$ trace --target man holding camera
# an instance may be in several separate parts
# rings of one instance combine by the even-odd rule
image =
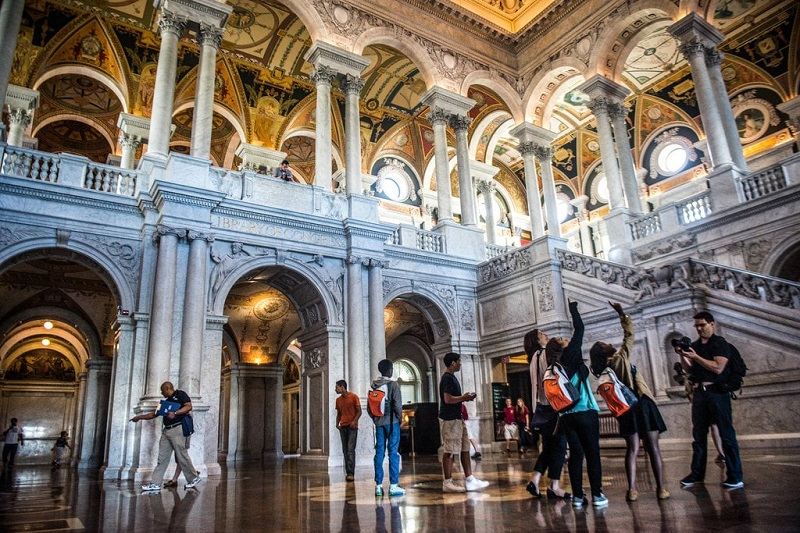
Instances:
[[[285,181],[293,181],[293,174],[289,166],[288,160],[283,160],[279,167],[275,168],[274,177],[279,178]]]
[[[727,477],[722,484],[726,489],[737,489],[743,487],[742,469],[735,429],[733,425],[730,393],[721,391],[717,384],[724,381],[723,374],[730,358],[730,345],[721,337],[714,334],[715,322],[712,314],[704,310],[694,315],[694,326],[699,336],[698,340],[690,343],[686,337],[672,343],[680,357],[683,368],[687,372],[693,388],[692,416],[693,434],[693,451],[690,474],[680,481],[683,487],[690,487],[704,481],[707,458],[707,444],[709,425],[716,423],[721,437],[726,466]]]

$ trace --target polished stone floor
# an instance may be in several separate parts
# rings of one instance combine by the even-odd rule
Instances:
[[[478,493],[442,494],[437,457],[404,458],[400,483],[409,490],[404,498],[374,498],[371,467],[358,468],[355,483],[345,483],[343,472],[330,472],[304,459],[287,459],[278,464],[238,466],[224,470],[222,476],[203,480],[196,489],[165,489],[156,494],[142,494],[132,482],[99,482],[92,473],[63,468],[53,471],[46,467],[18,467],[0,472],[0,532],[77,530],[100,531],[192,531],[268,531],[485,532],[546,530],[551,531],[767,531],[771,533],[800,531],[800,451],[793,449],[764,449],[743,451],[746,488],[728,492],[719,487],[723,474],[721,466],[710,464],[705,485],[683,490],[677,481],[687,473],[689,453],[664,452],[664,460],[672,498],[658,502],[643,457],[639,462],[640,500],[626,504],[623,457],[616,451],[603,452],[604,490],[611,503],[606,509],[573,509],[568,503],[532,499],[523,488],[536,457],[532,454],[507,457],[499,454],[486,457],[475,466],[476,475],[491,482],[489,489]]]

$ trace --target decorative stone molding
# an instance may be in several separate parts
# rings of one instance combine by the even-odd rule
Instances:
[[[408,280],[402,279],[393,278],[384,276],[383,281],[383,295],[385,299],[388,294],[395,292],[398,288],[405,287],[411,288]]]
[[[186,230],[179,228],[174,228],[163,225],[158,225],[155,232],[153,234],[153,241],[157,242],[163,237],[169,235],[173,235],[180,239],[184,238],[186,235]]]
[[[527,268],[532,265],[530,254],[527,250],[517,250],[503,255],[498,256],[483,264],[479,268],[479,276],[483,283],[502,278]]]
[[[354,93],[360,95],[361,91],[367,81],[362,78],[351,74],[346,74],[340,81],[339,85],[345,94],[350,94]]]
[[[692,233],[683,233],[683,234],[664,240],[636,250],[632,253],[638,261],[645,261],[659,255],[665,255],[677,249],[684,249],[695,245],[697,241],[696,235]]]
[[[451,115],[449,119],[450,124],[452,128],[456,131],[463,130],[467,130],[472,122],[471,118],[465,115]]]
[[[304,361],[306,369],[318,369],[326,366],[327,362],[326,352],[320,348],[315,348],[305,354]]]
[[[180,17],[187,21],[192,21],[201,25],[204,24],[224,28],[227,22],[229,16],[233,9],[232,7],[216,0],[156,0],[153,4],[156,9],[161,9],[162,13],[167,12]]]
[[[550,146],[536,145],[534,148],[534,153],[537,158],[542,162],[551,161],[554,153],[554,149]]]
[[[459,304],[461,311],[460,316],[460,320],[462,328],[467,331],[476,331],[475,308],[476,303],[474,299],[460,299]]]
[[[226,29],[204,23],[201,23],[198,37],[198,41],[201,46],[206,45],[212,46],[215,50],[219,50],[221,46],[225,30]]]
[[[447,124],[449,119],[450,115],[447,111],[441,108],[431,108],[431,109],[427,116],[432,125],[438,125]]]
[[[158,23],[159,31],[162,33],[171,33],[179,37],[183,34],[188,22],[187,18],[185,17],[164,9],[161,13]]]
[[[555,300],[552,283],[552,279],[550,275],[545,275],[534,278],[534,283],[538,307],[540,312],[547,312],[555,310]]]

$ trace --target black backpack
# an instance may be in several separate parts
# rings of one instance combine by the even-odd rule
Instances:
[[[746,375],[748,369],[738,349],[732,344],[728,343],[730,350],[730,358],[728,361],[727,366],[724,372],[724,380],[716,386],[722,391],[731,393],[732,398],[736,399],[736,392],[740,390],[743,383],[743,379]]]

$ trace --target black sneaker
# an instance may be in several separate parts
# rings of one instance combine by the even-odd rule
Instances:
[[[703,480],[695,478],[694,475],[690,474],[681,480],[680,482],[683,487],[691,487],[695,485],[696,484],[702,484]]]

